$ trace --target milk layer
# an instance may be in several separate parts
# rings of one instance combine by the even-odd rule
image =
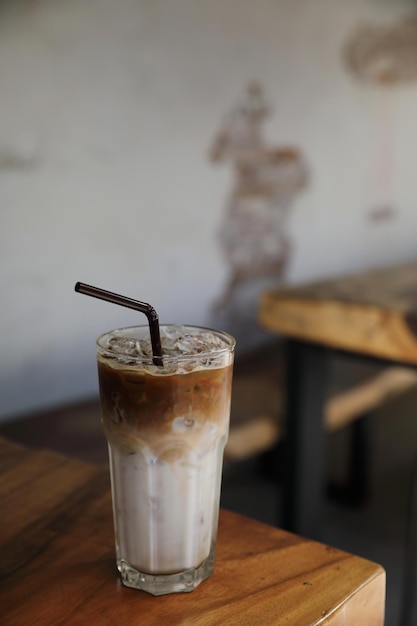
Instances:
[[[112,489],[114,504],[114,519],[117,541],[117,557],[142,572],[152,574],[170,574],[199,566],[208,556],[216,537],[219,502],[222,459],[225,437],[224,436],[204,451],[186,451],[179,460],[172,462],[162,461],[145,449],[132,454],[125,454],[116,448],[110,450]]]

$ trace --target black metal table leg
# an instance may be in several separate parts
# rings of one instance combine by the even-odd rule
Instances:
[[[324,466],[324,442],[323,415],[326,392],[326,379],[327,349],[299,341],[289,340],[287,344],[287,375],[286,394],[287,410],[285,456],[283,483],[283,525],[286,529],[307,537],[319,539],[321,530],[321,517],[325,491]]]
[[[372,447],[372,413],[365,413],[349,425],[350,435],[350,450],[348,466],[348,477],[346,482],[342,484],[332,482],[327,485],[327,494],[331,500],[346,506],[361,506],[368,500],[371,489],[370,485],[371,469],[371,460],[370,455]]]
[[[407,537],[405,552],[405,559],[403,589],[402,612],[400,622],[401,626],[415,626],[417,623],[417,602],[416,598],[417,590],[417,456],[414,465],[410,493],[408,518]]]

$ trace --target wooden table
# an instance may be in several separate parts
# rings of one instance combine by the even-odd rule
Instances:
[[[417,263],[379,270],[263,293],[260,305],[260,322],[263,327],[288,338],[287,415],[288,460],[284,490],[284,528],[319,539],[322,519],[324,436],[322,425],[323,409],[326,398],[326,370],[330,351],[341,350],[365,357],[417,366]]]
[[[285,289],[269,291],[262,295],[260,309],[260,322],[263,327],[298,340],[316,343],[321,345],[408,364],[417,365],[417,261],[410,264],[360,273]]]
[[[191,594],[179,594],[155,598],[143,592],[126,588],[120,584],[115,566],[109,478],[106,470],[52,452],[32,450],[0,438],[0,485],[1,503],[0,564],[1,572],[0,601],[2,626],[107,624],[153,625],[201,625],[221,624],[269,626],[283,624],[287,626],[352,624],[383,625],[385,598],[385,572],[379,565],[335,549],[225,511],[221,510],[215,574]]]
[[[266,291],[261,297],[259,316],[261,326],[287,338],[287,427],[286,468],[284,478],[284,513],[283,526],[287,529],[314,538],[319,538],[322,525],[322,503],[324,495],[324,450],[323,411],[326,398],[326,375],[329,358],[335,350],[352,356],[377,360],[381,363],[394,363],[417,367],[417,261],[404,265],[376,270],[290,288]],[[417,525],[417,514],[415,511],[410,532],[407,572],[415,572],[417,559],[417,541],[413,524]],[[408,612],[414,590],[409,582],[404,612]],[[417,487],[414,488],[413,498],[417,498]]]

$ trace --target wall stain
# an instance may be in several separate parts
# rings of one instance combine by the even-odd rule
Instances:
[[[289,214],[297,194],[306,187],[308,179],[307,165],[299,148],[291,145],[278,146],[268,144],[263,135],[263,125],[270,111],[265,99],[262,86],[257,81],[250,81],[243,98],[227,116],[214,138],[210,152],[210,158],[213,163],[231,162],[233,174],[232,186],[218,232],[218,239],[227,267],[228,275],[225,287],[214,305],[214,311],[232,311],[256,305],[253,293],[263,280],[269,278],[279,284],[284,279],[293,246],[287,231]]]

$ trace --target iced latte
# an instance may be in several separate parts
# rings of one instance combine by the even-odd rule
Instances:
[[[117,330],[101,336],[97,342],[99,378],[103,427],[109,446],[117,563],[124,584],[158,595],[181,591],[191,591],[213,572],[219,504],[223,453],[228,434],[234,346],[234,339],[225,333],[189,326],[161,326],[163,365],[154,365],[148,328],[144,326]]]

